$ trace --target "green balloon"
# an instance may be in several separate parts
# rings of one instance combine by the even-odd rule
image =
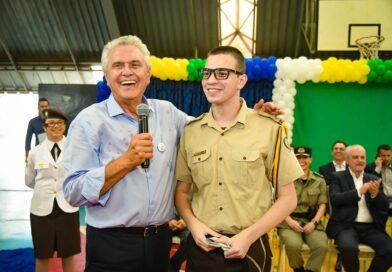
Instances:
[[[386,71],[384,74],[384,78],[386,82],[392,82],[392,71],[390,70]]]
[[[392,70],[392,59],[385,61],[384,62],[385,67],[389,70]]]
[[[375,68],[377,74],[379,75],[383,75],[386,71],[387,70],[384,64],[381,64],[377,66],[376,69]]]
[[[370,70],[370,72],[367,77],[368,77],[368,82],[374,82],[377,76],[376,72],[372,70],[371,72]]]

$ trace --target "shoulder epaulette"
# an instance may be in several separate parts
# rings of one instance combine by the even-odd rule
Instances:
[[[186,125],[187,126],[198,121],[199,121],[204,118],[204,116],[208,113],[204,113],[199,116],[189,121],[188,122]]]
[[[282,124],[282,122],[274,116],[269,114],[262,111],[258,111],[258,115],[264,117],[268,118],[279,124]]]
[[[325,177],[321,174],[317,172],[313,172],[314,174],[315,175],[319,177],[323,178]]]

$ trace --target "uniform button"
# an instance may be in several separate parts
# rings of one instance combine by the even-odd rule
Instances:
[[[221,207],[218,209],[221,211],[224,209]]]
[[[221,157],[219,157],[219,160],[223,160],[223,158]]]
[[[243,160],[246,160],[246,157],[244,155]]]
[[[55,182],[57,182],[57,179],[54,179]]]
[[[202,159],[199,157],[198,160],[199,161]]]
[[[224,136],[224,133],[221,133],[221,136]]]
[[[56,169],[59,167],[55,166],[53,167]]]
[[[219,182],[218,185],[221,186],[222,184],[222,182]]]

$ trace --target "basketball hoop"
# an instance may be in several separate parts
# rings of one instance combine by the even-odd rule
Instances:
[[[360,58],[369,60],[370,59],[378,59],[378,53],[380,46],[381,42],[382,42],[386,39],[382,36],[367,36],[357,39],[355,42],[360,52]]]

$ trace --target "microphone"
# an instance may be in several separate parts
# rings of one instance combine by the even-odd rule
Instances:
[[[150,110],[149,106],[146,104],[142,103],[137,106],[136,111],[140,119],[139,120],[139,133],[148,133],[148,117]],[[142,168],[149,168],[150,163],[149,158],[142,163]]]

